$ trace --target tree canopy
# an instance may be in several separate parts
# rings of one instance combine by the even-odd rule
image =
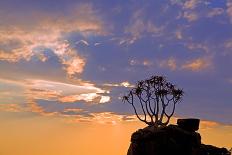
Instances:
[[[167,125],[169,122],[175,111],[176,105],[179,101],[180,102],[183,96],[183,90],[178,88],[173,84],[167,81],[165,77],[163,76],[153,76],[149,78],[144,80],[138,81],[138,82],[135,87],[130,90],[124,97],[123,95],[123,101],[129,103],[133,108],[136,115],[139,120],[151,126],[154,125],[154,126],[158,126]]]

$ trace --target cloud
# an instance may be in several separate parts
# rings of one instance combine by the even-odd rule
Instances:
[[[173,71],[180,70],[189,70],[194,72],[204,70],[208,68],[212,67],[211,58],[212,57],[199,58],[191,60],[184,62],[182,61],[184,60],[178,60],[172,57],[170,57],[170,58],[162,60],[158,60],[157,63],[159,67],[163,68],[167,68]]]
[[[62,102],[66,102],[68,103],[77,101],[81,101],[95,103],[105,103],[110,101],[110,97],[108,96],[102,96],[96,93],[90,93],[86,94],[81,94],[75,95],[65,96],[58,99],[58,101]]]
[[[154,64],[152,62],[148,60],[144,60],[143,62],[143,66],[150,66]]]
[[[232,40],[229,40],[224,43],[225,48],[232,49]]]
[[[83,110],[84,109],[76,108],[66,108],[66,110],[65,108],[63,112],[82,112]]]
[[[180,0],[170,0],[171,4],[174,5],[178,5],[182,7],[182,9],[187,10],[193,10],[201,3],[203,2],[200,0],[182,0],[184,1]]]
[[[89,46],[89,43],[86,41],[84,40],[80,40],[75,43],[77,44],[83,44],[87,46]]]
[[[201,1],[202,0],[191,0],[183,1],[175,0],[171,0],[171,4],[174,5],[178,5],[181,9],[183,13],[181,13],[178,17],[178,18],[181,17],[187,19],[188,22],[192,22],[197,20],[199,17],[198,12],[197,14],[196,9],[199,3],[200,5]]]
[[[0,104],[0,111],[15,112],[32,112],[37,113],[44,116],[59,116],[76,115],[80,115],[79,113],[85,116],[90,113],[83,110],[85,109],[78,108],[78,105],[93,104],[100,104],[109,102],[112,99],[108,95],[109,91],[95,86],[93,83],[81,81],[82,80],[76,81],[75,80],[75,84],[37,79],[33,79],[19,80],[18,81],[12,80],[8,80],[0,79],[4,83],[8,85],[13,85],[10,90],[1,91],[0,98],[3,97],[2,104]],[[16,102],[8,102],[4,103],[6,95],[10,97],[14,96],[15,97],[12,101],[16,100]],[[17,92],[12,90],[15,85],[20,87],[20,92],[17,88]],[[45,105],[39,102],[45,102],[50,103]],[[20,95],[20,101],[18,97],[18,95]],[[75,104],[72,102],[80,102]],[[63,106],[56,105],[58,103]],[[60,104],[65,102],[66,104]],[[67,104],[68,103],[73,103],[73,104]]]
[[[171,57],[166,60],[162,60],[158,62],[158,64],[160,67],[169,68],[169,69],[174,71],[175,70],[177,69],[177,62],[175,58]]]
[[[196,21],[198,18],[198,16],[196,12],[189,11],[185,11],[183,15],[183,18],[187,19],[189,22]]]
[[[70,118],[78,116],[76,117],[78,117],[82,115],[83,117],[90,116],[92,115],[89,115],[89,112],[84,110],[85,109],[77,108],[65,108],[63,109],[56,114],[63,117],[67,117]]]
[[[95,86],[91,83],[81,81],[77,84],[70,84],[66,83],[58,82],[43,80],[29,80],[31,79],[27,80],[27,92],[26,94],[30,101],[31,100],[37,100],[39,99],[51,101],[57,101],[65,103],[75,102],[78,101],[82,101],[88,103],[94,103],[96,104],[101,103],[105,103],[110,101],[110,97],[105,95],[103,95],[108,93],[108,91],[102,89]]]
[[[0,104],[0,111],[11,112],[19,112],[26,111],[18,104]]]
[[[110,96],[101,96],[99,103],[105,103],[110,102]]]
[[[133,59],[129,61],[129,63],[132,67],[133,66],[137,64],[139,64],[139,62],[137,60]]]
[[[220,15],[224,13],[224,9],[222,8],[213,8],[209,13],[208,11],[207,17],[212,17]]]
[[[155,59],[153,63],[149,63],[152,65],[154,64],[161,68],[167,68],[171,70],[171,71],[184,70],[182,69],[193,71],[198,71],[206,69],[212,67],[211,58],[212,57],[207,57],[194,59],[192,60],[186,61],[179,59],[177,59],[173,57],[170,57],[166,59]],[[205,49],[206,47],[200,44],[192,44],[190,45],[189,43],[188,47],[193,49],[198,48],[203,48],[208,51],[208,49]],[[143,65],[140,61],[133,59],[131,60],[130,61],[130,65],[133,66]]]
[[[150,19],[146,19],[145,21],[144,14],[145,13],[143,9],[138,9],[140,10],[135,11],[132,16],[129,25],[125,27],[125,30],[124,30],[126,34],[129,34],[129,37],[125,38],[125,37],[120,40],[119,44],[124,44],[124,43],[128,44],[132,44],[137,40],[144,36],[146,34],[148,34],[154,37],[154,36],[156,37],[162,35],[162,34],[164,27],[165,26],[158,26]]]
[[[27,98],[27,104],[28,110],[26,111],[31,112],[37,113],[43,116],[49,116],[56,115],[59,113],[57,112],[46,112],[44,108],[42,106],[38,105],[36,101],[32,98],[28,97],[30,98]]]
[[[181,8],[183,13],[178,17],[182,17],[186,19],[187,19],[188,22],[192,22],[197,20],[201,17],[206,17],[211,18],[222,14],[226,11],[222,8],[215,8],[211,7],[208,9],[208,5],[212,4],[210,3],[212,2],[207,2],[200,0],[189,0],[183,1],[175,0],[171,0],[171,2],[173,5],[177,5]],[[230,17],[232,17],[232,13],[231,9],[232,3],[228,0],[227,5],[227,12]],[[203,11],[201,7],[204,6],[205,10]],[[204,4],[205,6],[206,4],[207,8],[205,8]]]
[[[184,69],[194,71],[198,71],[203,70],[207,68],[211,67],[211,62],[209,58],[200,58],[196,59],[188,61],[184,64],[183,64],[181,68]]]
[[[229,79],[228,82],[232,84],[232,79]]]
[[[136,120],[131,115],[117,114],[109,111],[95,112],[87,111],[85,106],[79,109],[80,103],[68,104],[59,104],[62,103],[68,103],[77,102],[92,103],[96,104],[101,103],[105,103],[110,101],[110,96],[106,95],[110,92],[100,88],[89,82],[80,81],[75,81],[75,84],[37,79],[15,80],[8,80],[0,79],[2,83],[3,82],[10,84],[18,85],[23,88],[21,93],[24,95],[26,104],[0,104],[0,111],[11,112],[31,112],[36,113],[43,116],[56,116],[60,118],[65,120],[65,122],[73,123],[82,122],[88,122],[108,124],[115,124],[124,121],[131,121]],[[119,84],[124,87],[129,87],[132,85],[125,81]],[[13,95],[12,92],[7,92],[6,95],[10,93]],[[0,94],[3,95],[3,93]]]
[[[66,70],[67,74],[70,76],[72,76],[76,74],[77,73],[82,73],[84,69],[86,62],[87,61],[83,58],[77,55],[73,49],[69,49],[65,48],[66,49],[61,49],[62,51],[65,50],[61,54],[59,50],[58,52],[61,58],[61,61],[64,66],[64,70]]]
[[[113,112],[107,111],[105,112],[99,112],[89,113],[88,115],[79,113],[79,115],[75,115],[68,117],[70,118],[66,120],[66,122],[71,123],[86,122],[90,122],[104,124],[110,124],[114,125],[121,122],[139,122],[139,121],[136,116],[137,115],[123,114],[118,114]],[[201,120],[200,125],[200,130],[204,130],[213,129],[220,126],[229,126],[215,121]],[[171,119],[171,123],[174,124],[178,118],[174,117]],[[81,109],[77,109],[78,113],[80,110],[80,112],[82,111]]]
[[[232,2],[229,0],[227,0],[227,5],[226,3],[227,7],[227,10],[226,11],[230,19],[230,20],[232,24]]]
[[[211,121],[202,120],[200,123],[200,129],[204,130],[216,128],[215,127],[221,126],[221,124],[217,122]]]
[[[103,23],[97,14],[92,5],[88,4],[82,4],[72,11],[69,16],[62,16],[56,17],[50,14],[32,17],[30,18],[38,18],[38,22],[30,23],[25,23],[29,25],[21,25],[16,23],[15,25],[0,25],[0,60],[11,62],[17,62],[23,60],[30,61],[33,56],[37,57],[37,58],[43,62],[48,59],[44,53],[47,50],[51,50],[59,59],[62,64],[64,69],[70,77],[78,73],[82,73],[84,69],[86,62],[85,58],[78,53],[67,40],[64,39],[64,35],[73,32],[77,32],[84,36],[95,35],[105,35],[105,30],[103,27]],[[88,44],[85,40],[85,42],[82,43]]]
[[[0,82],[2,82],[8,84],[21,85],[25,86],[24,85],[24,84],[21,83],[21,81],[14,79],[9,78],[5,79],[7,78],[1,78],[0,76]]]
[[[175,35],[177,39],[182,39],[183,37],[182,32],[179,30],[175,32]]]
[[[127,115],[119,114],[112,112],[105,111],[107,112],[90,113],[87,116],[83,115],[77,115],[70,118],[70,116],[67,120],[66,118],[66,122],[70,123],[87,122],[97,123],[104,124],[109,124],[116,125],[118,123],[126,121],[130,122],[133,121],[137,121],[137,119],[135,115]]]
[[[20,47],[13,47],[9,44],[5,43],[7,47],[8,45],[9,51],[2,49],[0,49],[0,60],[2,60],[10,62],[17,62],[21,60],[31,61],[32,56],[36,56],[39,60],[43,61],[43,62],[47,60],[47,58],[44,54],[44,53],[47,49],[51,49],[54,54],[59,58],[61,63],[64,65],[64,69],[66,70],[68,75],[72,76],[76,73],[80,73],[83,71],[86,61],[84,58],[79,55],[78,55],[76,51],[70,47],[70,44],[66,41],[61,41],[57,40],[62,37],[55,33],[47,33],[46,36],[45,36],[41,38],[41,33],[43,32],[37,32],[32,34],[25,32],[12,31],[9,35],[5,30],[0,36],[0,40],[9,41],[12,40],[17,40],[19,45],[18,46]],[[5,36],[10,35],[10,37],[5,38],[7,37]]]
[[[186,9],[192,9],[196,8],[197,4],[201,3],[200,2],[200,0],[189,0],[185,1],[185,3],[183,4],[183,8]]]
[[[125,81],[118,84],[116,83],[109,83],[103,84],[104,86],[117,87],[134,87],[134,85],[129,83],[128,81]]]
[[[101,103],[105,103],[110,101],[110,97],[108,94],[111,92],[107,89],[104,89],[96,86],[92,83],[80,80],[77,80],[71,84],[71,83],[52,81],[37,79],[15,80],[4,79],[0,79],[0,82],[9,87],[9,89],[6,89],[0,90],[1,92],[0,97],[3,97],[7,95],[8,97],[13,96],[18,97],[16,96],[24,97],[27,101],[32,102],[38,100],[57,101],[66,103],[79,101],[87,103],[94,103],[96,104]],[[127,83],[124,82],[123,84],[127,87]],[[26,101],[21,100],[24,102]]]
[[[98,112],[92,112],[84,110],[84,109],[73,106],[71,108],[63,106],[63,109],[56,108],[51,111],[49,109],[48,111],[46,106],[42,106],[32,99],[33,100],[28,101],[27,106],[28,107],[25,107],[20,104],[0,104],[0,112],[33,112],[38,114],[42,116],[54,116],[58,117],[63,120],[67,123],[89,122],[91,123],[110,124],[114,125],[121,122],[126,121],[137,121],[137,117],[133,115],[119,114],[112,112],[108,111]],[[55,106],[51,104],[47,106]],[[58,103],[54,103],[55,105]]]
[[[97,42],[93,44],[95,45],[93,46],[98,46],[102,44]]]
[[[148,67],[153,65],[153,62],[149,60],[146,59],[144,60],[131,59],[130,61],[129,59],[129,64],[132,66],[143,66]]]
[[[18,81],[14,81],[9,79],[4,79],[0,78],[0,104],[10,104],[8,105],[15,104],[20,104],[25,103],[25,102],[24,95],[25,97],[23,86],[24,88],[24,85]]]
[[[207,53],[209,52],[209,46],[208,48],[207,44],[203,43],[196,43],[190,42],[192,43],[186,43],[185,45],[188,49],[193,50],[201,49],[202,50]]]
[[[138,39],[145,33],[149,33],[153,36],[157,36],[161,35],[161,33],[163,29],[163,27],[158,27],[150,21],[145,21],[142,19],[137,18],[139,19],[134,19],[131,24],[127,28],[126,26],[125,32],[131,35],[133,39],[134,38]]]
[[[122,121],[123,116],[121,115],[116,114],[111,112],[102,112],[100,113],[91,113],[92,117],[93,115],[92,121],[100,123],[115,124],[118,122]]]

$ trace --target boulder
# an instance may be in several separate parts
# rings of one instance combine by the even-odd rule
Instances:
[[[197,131],[199,128],[200,119],[190,118],[186,119],[178,119],[177,122],[178,126],[183,129],[191,132]]]

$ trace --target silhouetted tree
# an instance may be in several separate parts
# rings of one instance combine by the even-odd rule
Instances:
[[[162,76],[153,76],[150,78],[145,80],[139,81],[135,87],[131,89],[127,95],[123,96],[123,100],[124,102],[128,102],[133,108],[136,115],[139,120],[151,126],[153,125],[156,126],[161,126],[166,125],[169,123],[170,119],[173,115],[176,107],[176,104],[180,101],[181,101],[183,94],[183,90],[177,88],[176,86],[169,82],[167,82],[166,78]],[[139,114],[142,113],[142,115]]]

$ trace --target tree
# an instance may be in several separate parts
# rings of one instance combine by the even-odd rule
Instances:
[[[176,106],[177,103],[180,102],[183,96],[183,90],[178,88],[174,85],[172,83],[168,82],[164,76],[153,76],[150,78],[145,80],[139,81],[135,87],[131,89],[127,95],[123,96],[123,101],[129,103],[133,108],[136,115],[139,120],[149,125],[150,126],[166,126],[169,122],[171,117],[173,116]],[[142,115],[139,114],[142,113]]]

